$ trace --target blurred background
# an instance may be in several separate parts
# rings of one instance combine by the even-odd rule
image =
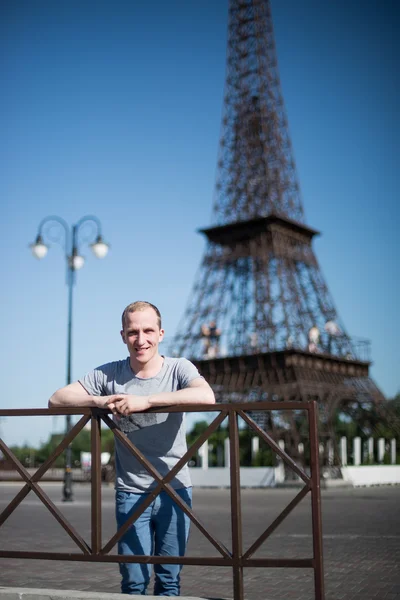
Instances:
[[[90,213],[100,219],[104,240],[111,245],[108,255],[100,261],[91,254],[85,234],[78,242],[87,262],[76,275],[73,312],[72,379],[107,361],[127,356],[119,334],[121,313],[127,304],[138,299],[151,301],[160,308],[167,339],[176,333],[206,244],[196,230],[210,224],[224,86],[228,0],[154,0],[150,3],[124,0],[98,1],[3,0],[0,7],[0,122],[1,272],[0,354],[2,377],[1,408],[46,407],[49,396],[65,383],[68,315],[65,250],[54,242],[42,262],[35,259],[29,249],[43,217],[57,214],[71,226]],[[323,232],[313,245],[337,308],[349,334],[372,340],[372,376],[389,399],[399,393],[399,275],[397,178],[399,134],[398,4],[391,0],[324,3],[313,0],[279,2],[271,0],[280,73],[308,226]],[[0,422],[1,436],[7,444],[40,446],[52,432],[64,431],[65,417],[38,419],[8,419]]]

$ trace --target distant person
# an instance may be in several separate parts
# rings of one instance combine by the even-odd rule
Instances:
[[[258,336],[257,332],[254,332],[249,334],[250,346],[252,350],[257,349],[258,347]]]
[[[49,406],[90,406],[110,409],[119,427],[160,473],[163,478],[186,452],[186,433],[183,413],[149,413],[143,412],[152,407],[197,403],[213,404],[215,400],[212,390],[193,364],[184,358],[170,358],[159,354],[159,344],[164,336],[159,309],[148,302],[138,301],[127,306],[123,312],[121,335],[130,355],[126,359],[108,363],[96,368],[81,379],[55,392],[49,401]],[[153,555],[183,556],[186,549],[190,520],[167,493],[161,492],[122,537],[118,544],[118,552],[123,555]],[[156,486],[155,481],[129,451],[115,438],[116,468],[116,516],[119,529]],[[151,575],[151,564],[119,563],[122,577],[121,591],[126,594],[145,595]],[[155,578],[154,594],[161,596],[180,596],[180,565],[159,564],[154,566]],[[189,470],[187,464],[170,483],[187,505],[191,508],[192,491]]]
[[[315,353],[319,352],[320,331],[316,325],[313,325],[309,331],[308,334],[309,342],[308,347],[308,351],[311,353]]]
[[[219,347],[219,339],[221,335],[221,330],[217,326],[215,321],[211,321],[208,325],[203,325],[201,329],[202,334],[205,342],[204,347],[204,352],[208,357],[212,358],[218,355]]]

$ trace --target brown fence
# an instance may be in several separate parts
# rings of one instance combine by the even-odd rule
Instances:
[[[163,409],[152,409],[152,412],[217,412],[217,416],[167,475],[163,478],[145,457],[116,426],[107,410],[90,408],[28,409],[0,410],[0,417],[50,415],[81,415],[80,419],[69,432],[48,460],[31,476],[25,468],[0,438],[0,448],[6,457],[11,461],[25,482],[24,486],[0,515],[0,527],[32,489],[75,543],[80,551],[75,553],[15,551],[0,550],[0,558],[14,558],[101,562],[121,562],[121,555],[109,553],[125,532],[162,490],[168,493],[212,544],[219,553],[217,557],[124,556],[123,562],[219,566],[232,567],[234,600],[244,600],[243,569],[247,567],[263,567],[312,568],[314,572],[315,600],[324,600],[324,588],[322,542],[318,431],[318,410],[316,402],[249,402],[232,404],[176,406]],[[239,438],[238,416],[304,481],[304,486],[292,500],[249,548],[243,549],[240,483]],[[231,519],[232,547],[230,550],[209,532],[169,483],[227,417],[229,419]],[[101,421],[106,424],[154,478],[157,484],[146,500],[106,544],[102,546],[101,515]],[[91,421],[91,544],[89,545],[70,524],[38,484],[43,475],[89,421]],[[265,558],[252,558],[255,552],[309,492],[311,496],[313,556],[305,559]],[[284,452],[268,433],[261,429],[247,413],[253,411],[291,411],[305,410],[308,415],[310,451],[310,476]]]

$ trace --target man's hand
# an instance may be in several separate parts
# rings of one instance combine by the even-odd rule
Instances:
[[[113,414],[128,415],[137,412],[141,412],[150,408],[149,397],[147,396],[142,396],[123,394],[115,394],[108,397],[106,404]]]

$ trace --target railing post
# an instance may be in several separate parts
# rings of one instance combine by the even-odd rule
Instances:
[[[375,438],[372,437],[368,438],[368,460],[371,465],[374,461],[374,439]]]
[[[358,436],[353,439],[353,463],[356,467],[357,466],[361,465],[362,458],[361,447],[361,437]]]
[[[342,436],[340,442],[341,465],[343,467],[347,466],[347,438],[344,436]]]
[[[102,523],[101,518],[101,420],[96,409],[92,409],[91,422],[91,530],[92,554],[97,554],[101,551],[102,536],[101,527]]]
[[[396,448],[396,439],[394,438],[392,438],[390,443],[391,453],[391,464],[396,464],[397,457]]]
[[[257,436],[253,436],[251,439],[251,453],[252,463],[256,460],[259,452],[259,442],[260,438]]]
[[[204,470],[208,470],[209,464],[209,447],[208,440],[205,440],[205,441],[200,450],[201,450],[201,468]]]
[[[275,477],[276,483],[284,483],[285,479],[285,464],[283,460],[278,456],[276,457],[277,463],[277,465],[275,469]],[[285,451],[285,443],[282,439],[278,441],[278,444],[281,450]]]
[[[333,441],[330,437],[327,442],[327,446],[328,462],[328,466],[333,466],[334,464],[334,450]]]
[[[224,467],[229,468],[230,466],[230,440],[228,436],[224,441]]]
[[[385,439],[383,438],[379,438],[378,441],[378,460],[379,464],[383,464],[384,460],[385,450]]]
[[[318,404],[314,401],[309,404],[309,427],[310,449],[310,460],[311,480],[312,484],[311,491],[312,518],[313,538],[314,579],[315,587],[315,596],[316,600],[324,600],[325,596],[324,591],[323,557],[322,534],[321,500],[320,489],[319,451],[318,436]]]
[[[242,526],[241,505],[240,482],[240,464],[239,443],[238,416],[236,411],[233,407],[229,412],[229,427],[230,453],[231,513],[232,539],[233,577],[233,584],[234,600],[244,600],[243,573],[243,568],[241,563],[242,557]]]

